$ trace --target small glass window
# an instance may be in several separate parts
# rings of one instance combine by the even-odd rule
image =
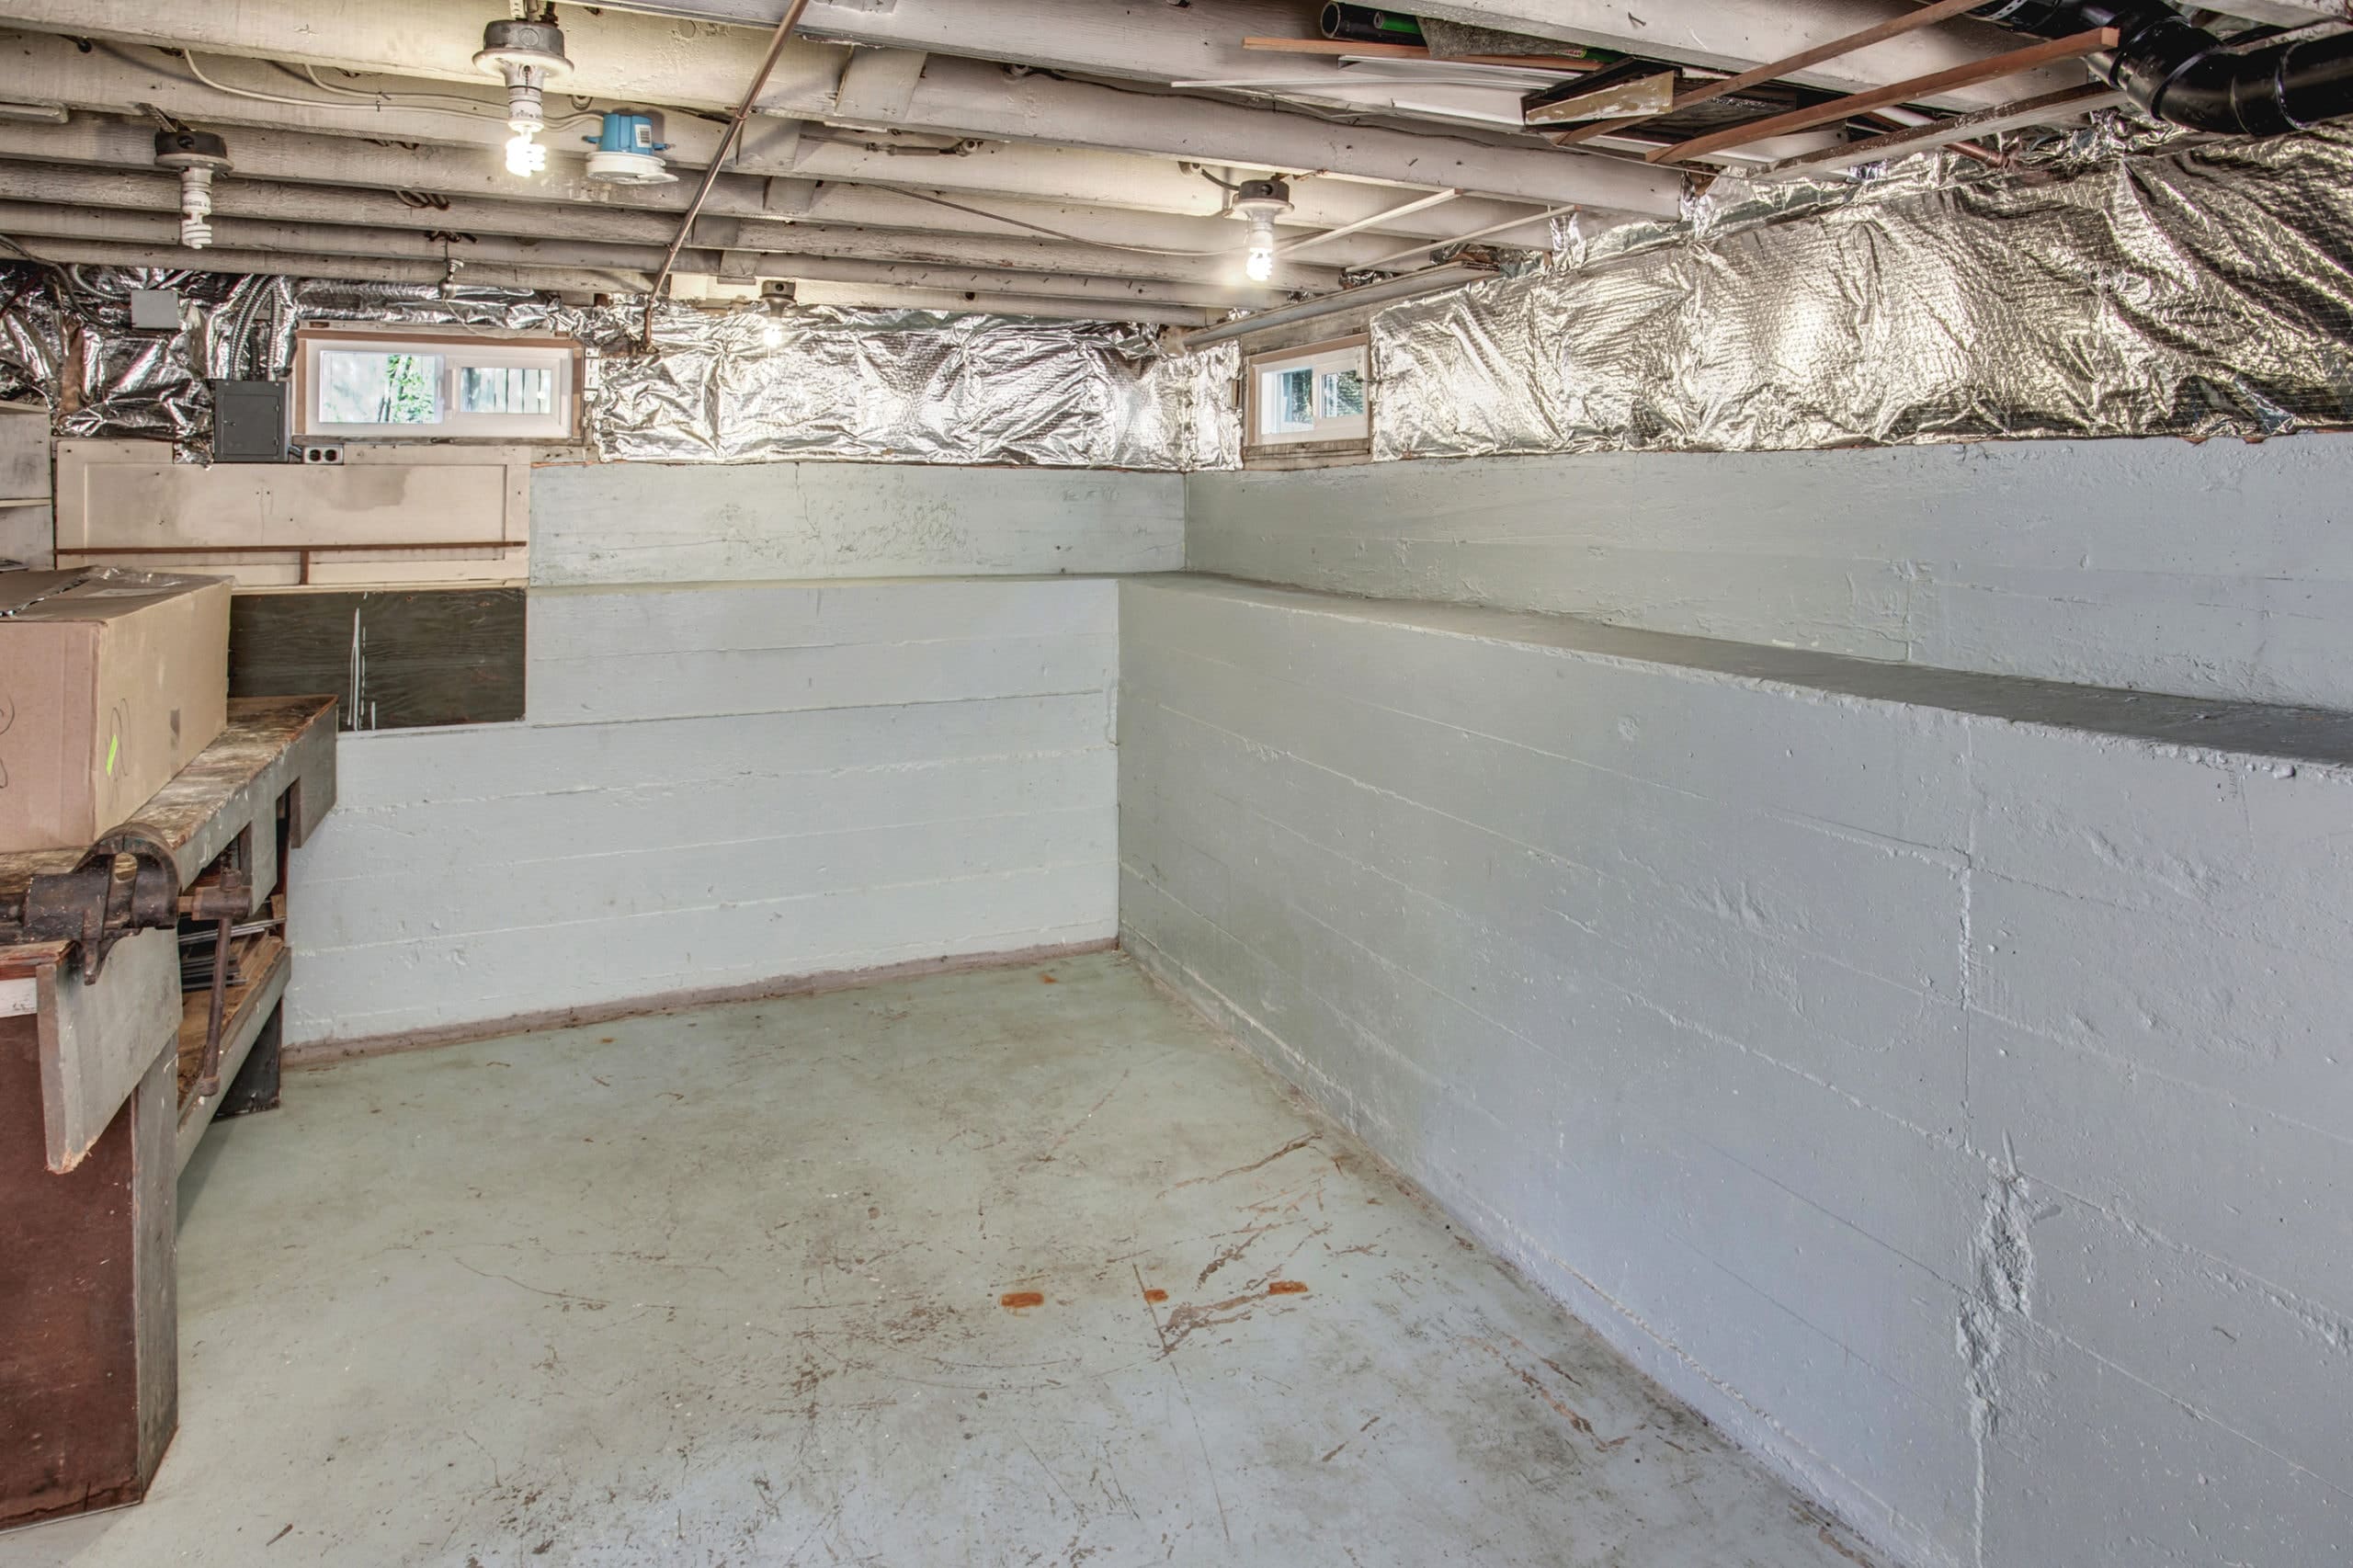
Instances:
[[[1317,454],[1369,450],[1370,431],[1365,339],[1357,337],[1255,357],[1250,363],[1249,446],[1260,449],[1312,447]]]
[[[438,355],[380,351],[326,350],[320,355],[320,411],[322,421],[332,424],[394,426],[436,424],[440,418],[438,390],[443,364]]]
[[[459,407],[462,413],[545,415],[553,407],[553,370],[545,368],[466,367],[460,371]]]
[[[1319,416],[1326,419],[1360,417],[1366,413],[1361,374],[1353,368],[1323,373],[1321,380],[1321,398]]]
[[[1262,395],[1261,434],[1269,436],[1313,431],[1315,424],[1314,393],[1314,372],[1311,367],[1267,372]]]
[[[574,436],[576,415],[576,347],[567,339],[505,337],[490,334],[380,335],[344,326],[301,333],[303,391],[301,434],[395,439],[569,439]]]

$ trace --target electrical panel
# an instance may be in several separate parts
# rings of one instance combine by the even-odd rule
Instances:
[[[288,460],[290,427],[289,382],[283,381],[216,380],[210,382],[214,409],[213,460],[217,462],[282,462]]]

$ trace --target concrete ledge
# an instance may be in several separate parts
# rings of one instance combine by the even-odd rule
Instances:
[[[1608,663],[1636,664],[1772,687],[2091,733],[2211,752],[2353,768],[2353,711],[2184,697],[1907,664],[1627,627],[1574,616],[1348,596],[1281,587],[1213,574],[1152,575],[1150,587],[1306,616],[1319,616],[1515,645]]]

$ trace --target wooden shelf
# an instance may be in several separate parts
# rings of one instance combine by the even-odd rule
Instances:
[[[235,1079],[263,1027],[284,994],[292,958],[283,938],[273,930],[237,939],[233,945],[239,980],[226,988],[219,1080],[222,1092]],[[195,1097],[194,1087],[203,1054],[210,1006],[210,990],[185,992],[176,1047],[178,1093],[177,1165],[184,1169],[219,1106],[221,1092],[205,1098]]]

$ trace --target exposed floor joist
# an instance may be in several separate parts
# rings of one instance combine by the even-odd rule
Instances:
[[[506,173],[494,150],[510,135],[493,95],[481,91],[482,116],[404,107],[328,106],[309,109],[222,95],[184,78],[185,65],[149,50],[124,51],[145,61],[81,51],[61,35],[0,33],[0,67],[17,79],[40,82],[47,98],[75,109],[125,113],[132,104],[151,103],[180,119],[233,131],[233,156],[265,177],[312,183],[386,185],[368,171],[390,170],[390,185],[517,199],[623,200],[612,188],[581,179],[585,162],[557,136],[547,177],[523,182]],[[994,142],[949,157],[911,153],[941,138],[900,142],[772,119],[751,123],[751,143],[713,194],[722,210],[747,217],[765,207],[765,177],[1053,199],[1080,207],[1210,216],[1219,211],[1222,193],[1171,161],[1124,153]],[[71,125],[11,125],[9,147],[65,163],[152,162],[149,132],[126,123],[109,137],[95,128],[109,123],[77,118]],[[1398,206],[1392,188],[1333,178],[1294,182],[1295,225],[1303,232],[1354,223]],[[1467,198],[1454,204],[1451,222],[1400,217],[1374,222],[1372,233],[1436,239],[1541,210]],[[681,170],[702,167],[717,140],[717,126],[680,113],[665,117],[671,162]],[[225,85],[299,86],[250,61],[218,62],[209,72]],[[455,173],[442,149],[465,149],[475,161],[470,172]],[[368,75],[351,85],[391,91],[415,85]],[[1260,165],[1234,165],[1242,177],[1272,172]],[[659,189],[642,198],[659,204]]]
[[[717,273],[722,251],[754,257],[758,276],[793,276],[777,257],[870,262],[881,257],[914,267],[925,264],[1029,275],[1037,292],[1057,292],[1061,278],[1122,277],[1147,282],[1189,282],[1200,290],[1199,303],[1234,303],[1222,268],[1199,267],[1198,277],[1172,278],[1140,266],[1144,257],[1100,260],[935,235],[913,236],[886,255],[864,232],[806,227],[778,233],[724,219],[724,228],[698,229],[694,271]],[[313,218],[236,216],[222,209],[212,224],[221,248],[453,259],[466,266],[477,261],[653,271],[659,268],[667,233],[623,239],[602,228],[586,228],[557,237],[482,232],[457,238],[438,237],[421,226],[404,229],[338,223]],[[25,242],[46,236],[168,246],[176,244],[179,224],[176,213],[96,206],[62,206],[0,199],[0,233]],[[207,253],[191,252],[181,265],[205,265]]]
[[[324,202],[307,214],[324,221],[532,234],[556,227],[582,236],[606,230],[634,241],[675,222],[689,194],[684,185],[624,187],[570,181],[517,181],[489,153],[442,148],[384,148],[350,142],[331,144],[342,155],[323,157],[321,138],[246,131],[233,138],[236,174],[216,187],[218,210],[244,216],[301,217],[304,201]],[[941,195],[811,181],[779,188],[755,179],[723,179],[705,210],[707,224],[733,220],[858,227],[881,232],[878,244],[887,250],[892,233],[945,233],[981,239],[1046,239],[1022,224],[1055,229],[1082,244],[1147,246],[1230,261],[1243,232],[1232,219],[1108,211],[1086,205]],[[153,169],[150,131],[128,122],[85,119],[0,141],[0,183],[11,199],[81,202],[165,211],[176,209],[176,182]],[[1316,242],[1313,266],[1324,270],[1366,264],[1398,248],[1394,237],[1358,235],[1324,242],[1317,231],[1285,231]],[[1277,278],[1278,287],[1329,284],[1321,271]],[[436,198],[431,208],[411,204],[415,195]]]
[[[911,93],[900,129],[1218,162],[1233,162],[1552,204],[1574,201],[1618,211],[1670,217],[1679,210],[1679,180],[1604,159],[1563,159],[1550,148],[1457,131],[1434,133],[1337,124],[1308,115],[1172,95],[1148,96],[1036,73],[1017,79],[984,62],[936,57]],[[180,46],[309,65],[383,71],[427,79],[479,84],[471,53],[479,47],[480,7],[455,0],[381,0],[381,4],[311,6],[290,0],[162,9],[124,0],[0,0],[0,21],[146,45]],[[564,90],[595,98],[710,108],[733,107],[723,86],[749,82],[767,49],[764,36],[745,28],[697,29],[657,18],[572,7],[564,13],[575,69]],[[826,119],[848,51],[837,45],[790,43],[758,107],[764,115]]]
[[[203,267],[233,253],[352,257],[356,264],[586,277],[659,275],[665,247],[687,274],[732,281],[783,277],[904,303],[1023,298],[1074,311],[1103,303],[1186,322],[1203,310],[1264,310],[1338,289],[1344,274],[1408,271],[1458,239],[1547,246],[1554,216],[1574,211],[1588,230],[1682,212],[1685,174],[1614,153],[1571,150],[1527,129],[1458,124],[1460,103],[1389,103],[1373,115],[1314,106],[1347,97],[1339,62],[1245,48],[1247,39],[1304,34],[1313,6],[1284,0],[807,0],[792,36],[775,36],[788,0],[636,0],[559,7],[574,73],[550,91],[547,174],[517,180],[496,152],[508,134],[503,91],[472,63],[491,7],[478,0],[261,0],[164,6],[127,0],[0,0],[0,65],[73,118],[14,128],[0,153],[0,224],[53,245],[135,247]],[[2049,102],[2062,119],[2081,92],[2084,69],[2014,50],[2034,70],[1990,83],[1984,62],[2018,36],[1908,0],[1666,0],[1639,15],[1607,0],[1432,0],[1417,9],[1529,35],[1738,73],[1684,92],[1693,104],[1768,78],[1857,91],[1849,106],[1938,104],[1983,111],[1972,127],[2014,127],[2022,109]],[[153,170],[149,110],[229,136],[234,167],[216,187],[217,250],[179,251],[175,181]],[[654,110],[678,184],[617,188],[587,182],[578,135],[606,108]],[[1204,176],[1291,181],[1270,284],[1247,284],[1225,193]],[[1741,146],[1740,160],[1828,168],[1844,148],[1812,153],[1835,130],[1756,143],[1786,117],[1685,141],[1679,156]],[[689,233],[676,229],[773,40],[776,66]],[[1619,126],[1559,137],[1659,153]],[[1939,145],[1940,127],[1920,126],[1901,145]],[[1799,113],[1835,125],[1836,107]]]
[[[2120,34],[2113,28],[2093,29],[2061,39],[2050,40],[1947,69],[1935,76],[1888,85],[1698,137],[1651,153],[1652,162],[1688,161],[1849,119],[1871,109],[1916,100],[1931,84],[1993,82],[2027,75],[2046,62],[2075,59],[2117,46]]]
[[[1415,0],[1415,11],[1450,19],[1735,72],[1857,32],[1913,9],[1909,0],[1670,0],[1661,5],[1629,6],[1622,0]],[[1811,65],[1790,79],[1839,93],[1860,91],[1959,65],[2014,47],[2015,36],[1989,24],[1955,20]],[[1940,107],[1967,109],[1989,107],[2004,98],[2077,85],[2084,74],[2062,66],[2020,80],[2010,94],[1981,86],[1961,88],[1930,100]]]

